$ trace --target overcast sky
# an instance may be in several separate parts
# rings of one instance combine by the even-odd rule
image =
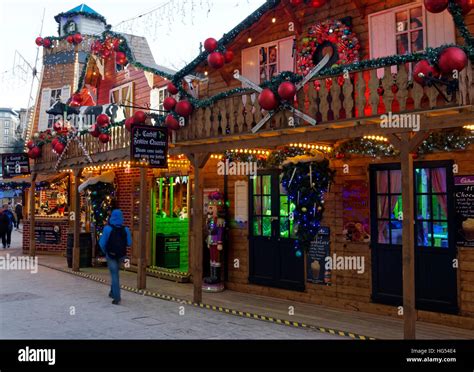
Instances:
[[[14,64],[16,50],[33,66],[35,61],[37,50],[34,40],[40,33],[42,14],[45,9],[45,15],[42,36],[57,36],[57,24],[54,19],[55,14],[67,11],[82,3],[86,4],[106,18],[108,23],[119,28],[112,29],[147,37],[157,63],[166,66],[177,69],[182,67],[199,53],[199,43],[212,36],[217,39],[234,27],[247,16],[266,1],[263,0],[133,0],[20,0],[0,0],[0,107],[9,107],[18,108],[26,106],[32,78],[19,72],[21,66]],[[161,9],[132,21],[120,23],[161,6]],[[16,73],[12,74],[14,65]],[[42,48],[39,48],[41,58]]]

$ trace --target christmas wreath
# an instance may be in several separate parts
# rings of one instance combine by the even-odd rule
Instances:
[[[328,49],[332,49],[332,56],[330,60],[330,66],[333,67],[358,62],[360,45],[357,37],[352,31],[350,27],[341,20],[330,20],[318,23],[310,27],[307,34],[301,40],[297,50],[297,73],[305,75],[321,60],[326,53]]]

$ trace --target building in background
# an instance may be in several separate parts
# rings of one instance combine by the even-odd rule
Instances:
[[[11,108],[0,108],[0,153],[7,153],[12,151],[13,147],[17,141],[16,131],[20,123],[19,113]]]

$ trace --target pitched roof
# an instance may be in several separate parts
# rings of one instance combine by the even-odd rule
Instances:
[[[68,17],[76,15],[82,15],[89,18],[97,19],[103,22],[103,23],[107,23],[105,17],[100,14],[85,4],[81,4],[72,9],[68,10],[70,11],[60,13],[55,16],[54,19],[59,23],[62,17]]]
[[[81,12],[96,15],[101,15],[87,5],[85,4],[81,4],[74,8],[64,13],[66,14],[70,13],[74,13]]]

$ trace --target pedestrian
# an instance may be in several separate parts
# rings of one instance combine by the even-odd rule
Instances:
[[[16,220],[16,228],[18,231],[20,224],[20,223],[23,218],[23,208],[21,203],[18,203],[15,208]]]
[[[11,235],[13,227],[16,222],[14,214],[11,211],[8,204],[4,204],[1,212],[0,213],[0,233],[2,244],[4,249],[10,248],[11,242]]]
[[[111,214],[108,225],[105,226],[101,237],[99,241],[99,246],[104,253],[107,259],[107,263],[111,277],[111,288],[109,293],[109,297],[113,298],[112,304],[118,305],[121,300],[120,292],[119,271],[121,262],[126,255],[126,248],[132,244],[131,234],[129,228],[124,226],[123,214],[120,209],[114,209]]]

